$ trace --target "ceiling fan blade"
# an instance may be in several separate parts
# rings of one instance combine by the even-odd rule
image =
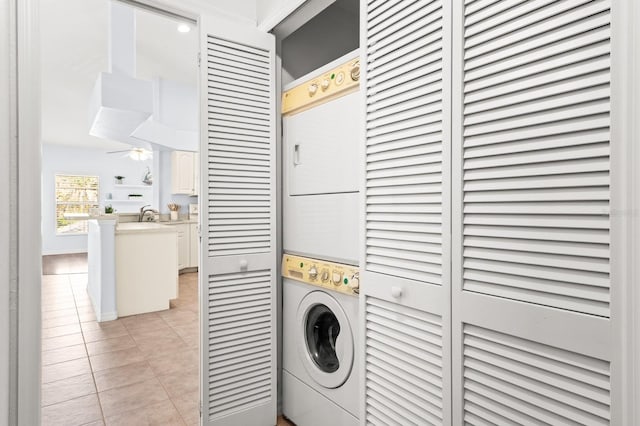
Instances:
[[[127,149],[123,150],[111,151],[107,152],[107,154],[119,153],[132,151],[131,150],[131,149]]]

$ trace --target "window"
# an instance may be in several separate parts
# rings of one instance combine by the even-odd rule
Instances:
[[[99,203],[98,199],[99,189],[98,176],[64,175],[60,174],[55,176],[56,216],[56,234],[63,235],[83,234],[88,232],[88,226],[87,219],[91,210],[99,207]]]

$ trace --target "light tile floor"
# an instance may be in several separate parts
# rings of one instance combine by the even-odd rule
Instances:
[[[179,298],[171,303],[171,310],[122,318],[114,321],[97,323],[86,290],[87,275],[83,273],[67,273],[58,275],[43,275],[42,281],[42,424],[71,426],[84,425],[197,425],[199,420],[198,407],[198,314],[197,273],[180,274]]]

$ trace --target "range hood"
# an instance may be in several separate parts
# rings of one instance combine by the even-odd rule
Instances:
[[[109,72],[100,73],[95,85],[89,110],[91,135],[120,142],[139,148],[162,151],[173,150],[198,151],[198,101],[196,88],[160,78],[150,81],[135,78],[136,72],[136,26],[134,9],[113,0],[110,5],[109,50]]]
[[[146,120],[153,114],[153,87],[152,82],[135,78],[136,66],[136,36],[135,12],[133,8],[116,2],[110,2],[109,51],[109,72],[100,73],[95,84],[89,109],[90,127],[89,134],[94,136],[128,144],[145,149],[153,149],[152,145],[147,142],[131,137],[132,133]]]
[[[91,117],[93,117],[89,134],[94,136],[128,144],[145,149],[152,149],[150,144],[130,136],[153,112],[152,107],[152,83],[131,78],[127,76],[102,72],[99,76],[94,89],[90,112]]]
[[[195,87],[164,79],[158,78],[153,81],[153,94],[154,102],[153,115],[145,121],[131,134],[132,138],[136,139],[142,143],[150,143],[155,149],[164,150],[168,149],[197,152],[199,144],[198,131],[198,106],[197,91]]]

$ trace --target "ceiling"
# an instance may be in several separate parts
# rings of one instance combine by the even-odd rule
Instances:
[[[42,138],[44,143],[111,149],[125,149],[128,145],[89,136],[89,118],[88,109],[94,84],[99,73],[108,71],[108,46],[109,0],[40,0],[42,81]],[[193,85],[197,84],[198,33],[194,27],[190,33],[178,33],[177,28],[178,22],[169,18],[143,10],[136,10],[137,30],[137,77],[148,80],[158,77]]]

